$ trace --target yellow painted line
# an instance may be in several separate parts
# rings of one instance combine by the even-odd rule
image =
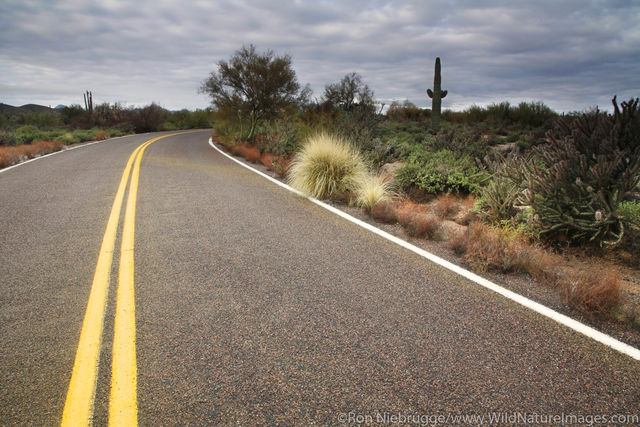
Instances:
[[[137,391],[136,336],[135,319],[134,262],[135,223],[136,205],[141,162],[144,152],[149,145],[160,139],[194,131],[187,131],[159,137],[146,142],[137,154],[131,177],[124,219],[121,245],[118,288],[117,292],[112,359],[112,369],[109,412],[109,425],[133,427],[138,424]]]
[[[130,279],[130,290],[124,293],[130,293],[129,307],[133,308],[133,231],[135,215],[135,202],[142,154],[148,145],[160,139],[195,131],[189,131],[164,135],[150,140],[137,147],[130,157],[123,172],[116,194],[102,242],[83,323],[61,422],[61,426],[86,426],[92,424],[100,351],[113,255],[120,214],[130,173],[133,165],[135,176],[135,192],[130,187],[125,216],[125,226],[129,217],[130,240],[126,247],[130,255],[130,261],[125,259],[123,264],[122,254],[126,252],[121,248],[120,278],[126,274]],[[128,336],[132,338],[133,360],[133,393],[129,392],[129,407],[133,407],[137,416],[137,408],[135,376],[135,314],[132,310],[129,315],[133,322],[124,322],[126,328],[131,328]],[[129,208],[133,196],[133,209]],[[123,360],[118,350],[118,360]],[[123,249],[125,243],[123,229]],[[123,321],[115,321],[123,326]],[[130,374],[130,368],[125,371]],[[114,343],[114,356],[116,352]],[[124,309],[128,309],[125,303]]]
[[[132,164],[141,147],[140,145],[130,157],[123,172],[107,224],[101,246],[83,323],[61,422],[61,426],[90,425],[92,420],[95,393],[99,362],[99,357],[106,304],[109,285],[113,254],[120,213]]]
[[[153,140],[144,145],[137,156],[131,177],[123,227],[115,319],[112,364],[112,376],[109,411],[109,425],[120,426],[137,426],[137,381],[135,316],[134,273],[134,247],[135,217],[137,193],[141,160],[143,152]]]

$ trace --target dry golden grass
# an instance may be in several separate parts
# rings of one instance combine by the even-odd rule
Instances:
[[[366,171],[365,166],[358,151],[343,139],[326,133],[319,133],[308,138],[302,149],[294,158],[288,172],[289,181],[290,185],[308,195],[321,199],[328,198],[337,193],[346,193],[356,190],[358,182]]]
[[[391,195],[391,181],[388,180],[386,176],[380,175],[372,175],[368,173],[363,173],[356,179],[356,186],[355,190],[356,194],[356,204],[370,211],[373,206],[382,201],[388,200]]]

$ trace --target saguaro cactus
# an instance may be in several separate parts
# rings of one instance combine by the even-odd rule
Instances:
[[[85,106],[85,110],[91,114],[93,111],[92,91],[87,91],[83,94]]]
[[[431,89],[427,89],[427,93],[430,98],[432,98],[432,127],[437,130],[440,125],[441,103],[442,98],[445,98],[447,94],[447,90],[441,90],[441,68],[440,59],[441,58],[437,57],[435,63],[435,68],[434,83],[433,92]]]

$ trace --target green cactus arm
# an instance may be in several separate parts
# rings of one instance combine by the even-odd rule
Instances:
[[[441,96],[439,97],[443,98],[446,97],[446,96],[448,92],[447,90],[443,90],[445,91],[441,91]]]
[[[433,98],[434,93],[433,92],[431,89],[427,89],[427,93],[429,97],[429,98]]]

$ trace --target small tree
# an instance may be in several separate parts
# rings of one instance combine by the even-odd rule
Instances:
[[[325,86],[324,101],[329,103],[346,111],[352,111],[356,106],[374,110],[373,91],[367,85],[363,83],[362,78],[359,74],[354,72],[345,76],[340,82]]]
[[[258,123],[263,120],[269,120],[277,117],[281,110],[285,110],[295,106],[304,101],[309,95],[309,90],[307,86],[301,91],[295,72],[291,65],[292,60],[289,55],[277,56],[270,50],[262,54],[257,54],[254,46],[250,45],[237,51],[229,61],[222,60],[218,64],[218,70],[211,73],[209,78],[203,82],[199,92],[209,94],[213,104],[223,116],[237,118],[241,130],[241,137],[253,141]]]

